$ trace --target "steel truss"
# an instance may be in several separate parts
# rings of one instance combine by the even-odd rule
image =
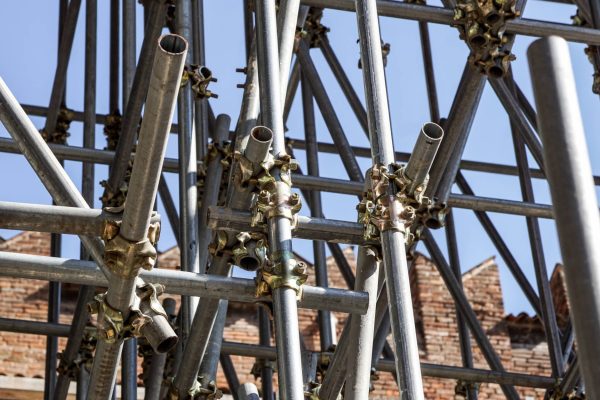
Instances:
[[[551,399],[582,397],[583,381],[588,398],[600,398],[600,253],[595,243],[600,237],[600,224],[594,186],[600,184],[600,177],[592,177],[565,40],[589,44],[593,61],[600,42],[600,8],[596,1],[575,0],[584,23],[577,27],[518,17],[526,2],[476,2],[444,0],[444,7],[387,0],[279,0],[243,0],[247,61],[242,107],[232,132],[230,116],[214,115],[210,106],[212,73],[205,65],[203,0],[144,0],[145,33],[137,64],[135,48],[135,0],[111,0],[110,115],[96,114],[96,0],[86,0],[85,104],[83,112],[66,110],[63,103],[68,66],[81,0],[62,1],[58,59],[49,107],[20,104],[0,78],[0,118],[13,139],[0,138],[0,152],[23,153],[52,196],[55,206],[0,202],[0,228],[54,233],[51,257],[0,252],[0,276],[49,280],[51,284],[48,323],[0,318],[0,330],[48,336],[45,398],[65,399],[70,380],[77,378],[78,398],[111,399],[119,363],[121,367],[123,398],[136,398],[136,352],[143,349],[146,399],[214,398],[219,394],[214,382],[218,362],[223,366],[232,393],[239,399],[273,399],[273,359],[276,363],[280,399],[367,399],[372,368],[395,373],[402,399],[424,399],[422,376],[457,380],[466,386],[464,398],[477,399],[477,382],[498,383],[508,399],[519,399],[515,386],[543,388]],[[452,208],[472,209],[544,325],[552,373],[549,377],[506,372],[462,289]],[[424,124],[412,154],[394,152],[384,73],[385,50],[379,34],[379,16],[418,20],[432,122]],[[418,241],[423,241],[455,303],[463,367],[420,364],[409,284],[410,251]],[[463,160],[462,153],[487,79],[510,117],[517,165],[513,166]],[[439,113],[427,24],[456,25],[472,51],[447,119]],[[330,9],[356,12],[365,96],[365,107],[338,60],[319,18]],[[566,332],[560,332],[553,309],[538,219],[555,218],[565,267],[572,319]],[[372,148],[351,146],[311,57],[312,47],[322,51]],[[530,284],[487,212],[526,216],[537,282]],[[222,341],[228,301],[259,302],[260,346]],[[519,176],[523,202],[476,196],[461,171],[476,171]],[[161,217],[153,211],[157,194],[161,198],[181,251],[181,271],[153,269]],[[544,36],[528,49],[536,111],[514,81],[508,64],[514,35]],[[321,191],[354,195],[359,199],[357,223],[325,218]],[[298,332],[297,307],[317,309],[322,351],[306,356]],[[292,251],[292,237],[313,240],[317,287],[305,285],[306,271]],[[300,84],[306,140],[286,140],[283,127]],[[82,285],[72,325],[58,324],[61,282]],[[262,388],[240,383],[229,355],[257,357]],[[322,152],[339,154],[350,181],[319,177],[318,155]],[[104,209],[90,209],[94,191],[94,163],[112,167],[104,188]],[[348,283],[348,290],[327,288],[326,243]],[[78,234],[82,242],[81,260],[60,258],[60,234]],[[73,121],[84,121],[84,147],[65,145],[64,124]],[[73,364],[93,335],[97,340],[92,369],[73,372]],[[547,179],[554,205],[535,203],[531,178]],[[60,163],[66,159],[83,164],[83,194],[78,191]],[[351,314],[332,353],[331,310]],[[314,103],[319,108],[334,144],[317,142]],[[359,244],[356,277],[344,257],[339,243]],[[95,125],[101,123],[109,133],[109,150],[94,149]],[[179,174],[179,216],[163,174]],[[179,135],[179,158],[164,158],[168,133]],[[489,365],[489,370],[472,368],[471,337]],[[429,230],[446,227],[448,261]],[[229,277],[233,264],[258,273],[255,280]],[[178,316],[171,301],[158,302],[162,292],[183,296]],[[293,150],[307,151],[306,174],[293,158]],[[299,216],[300,196],[291,189],[299,188],[312,216]],[[68,337],[56,376],[58,337]],[[27,115],[47,118],[41,135]],[[356,158],[370,157],[373,165],[364,175]],[[317,381],[316,360],[327,360],[327,371]],[[173,372],[170,385],[160,384],[168,363]],[[97,316],[96,327],[89,327],[86,306]],[[119,73],[124,87],[121,108],[118,97]],[[274,321],[275,347],[271,347],[270,314]],[[119,31],[122,35],[122,70],[119,66]],[[539,168],[528,166],[528,151]],[[176,106],[179,124],[170,123]],[[449,192],[455,182],[462,194]],[[385,339],[391,329],[393,348]],[[108,288],[103,294],[94,296],[97,288]],[[172,33],[160,36],[165,25]]]

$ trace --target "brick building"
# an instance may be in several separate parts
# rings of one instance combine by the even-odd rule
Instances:
[[[516,316],[505,314],[498,270],[493,257],[463,274],[463,284],[467,295],[486,332],[508,371],[548,376],[550,372],[547,348],[541,323],[538,318],[522,314]],[[424,256],[418,254],[410,274],[414,308],[421,358],[423,362],[456,366],[461,365],[454,304],[432,262]],[[0,399],[41,398],[43,383],[46,337],[5,332],[0,332]],[[0,317],[44,321],[47,315],[48,283],[43,281],[1,278],[0,283]],[[224,337],[227,341],[258,344],[258,336],[256,304],[230,303],[227,323]],[[49,234],[25,232],[6,240],[0,240],[0,250],[42,255],[49,255]],[[299,314],[302,339],[309,350],[319,350],[319,336],[316,311],[300,309]],[[560,326],[569,318],[562,269],[557,267],[552,275],[551,284]],[[454,399],[456,381],[424,377],[426,399]],[[379,372],[370,399],[397,399],[397,387],[390,373]],[[70,323],[78,288],[74,285],[63,285],[63,295],[61,323]],[[256,359],[246,357],[232,356],[240,382],[256,382],[250,371]],[[179,253],[176,247],[159,255],[159,265],[163,268],[176,268],[179,263]],[[504,399],[499,385],[481,384],[479,399]],[[327,260],[331,287],[344,288],[345,284],[333,260]],[[526,388],[517,388],[523,399],[542,399],[545,391]],[[472,340],[475,367],[487,369],[487,364]],[[341,331],[347,315],[334,312],[337,334]],[[220,370],[216,383],[227,394],[228,386]],[[355,263],[353,250],[349,247],[345,252],[351,266]],[[310,275],[308,284],[314,284],[314,274]],[[59,348],[63,347],[66,340],[60,339]]]

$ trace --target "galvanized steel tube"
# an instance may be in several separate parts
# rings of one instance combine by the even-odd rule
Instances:
[[[357,400],[368,398],[370,385],[372,356],[375,322],[375,313],[377,300],[379,275],[379,262],[373,250],[366,247],[360,247],[358,251],[355,290],[367,292],[369,296],[369,306],[366,313],[362,315],[353,315],[350,325],[350,336],[347,345],[352,350],[352,354],[347,357],[346,379],[344,399]]]
[[[424,398],[414,317],[408,275],[408,266],[406,258],[404,233],[393,230],[383,230],[380,235],[386,281],[394,341],[400,395],[416,400]],[[361,59],[372,154],[372,159],[374,166],[382,165],[387,167],[394,163],[394,152],[383,62],[381,50],[381,42],[376,4],[375,0],[356,0],[355,4],[361,54]],[[391,184],[385,195],[389,198],[395,195],[395,188]]]
[[[284,136],[280,80],[279,58],[277,44],[277,30],[275,14],[275,2],[267,0],[259,0],[255,3],[256,9],[256,35],[261,114],[263,124],[273,131],[273,147],[272,154],[276,160],[286,155]],[[300,343],[296,297],[296,291],[288,287],[274,288],[272,293],[278,356],[279,398],[291,400],[304,398],[300,352]],[[289,268],[288,261],[292,258],[291,221],[282,215],[268,218],[270,255],[274,263],[280,263],[283,268]],[[276,179],[276,195],[285,197],[290,189],[286,183],[281,181],[280,170],[277,166],[271,173]],[[281,271],[286,275],[291,271]]]
[[[149,94],[140,131],[140,139],[137,150],[137,156],[133,166],[128,193],[129,199],[135,199],[135,202],[126,203],[119,233],[123,238],[131,242],[140,242],[147,236],[157,190],[170,125],[175,105],[176,95],[179,88],[187,46],[186,40],[176,35],[165,35],[159,39],[148,90]],[[111,344],[99,339],[90,380],[89,399],[109,399],[115,382],[116,369],[121,351],[122,338]],[[126,278],[110,275],[106,300],[112,307],[120,311],[127,317],[135,291],[136,277]],[[161,348],[174,345],[177,339],[173,331],[166,331],[161,343],[151,343],[159,352]],[[153,323],[143,326],[142,333],[146,335],[145,331],[157,324]]]
[[[418,136],[416,143],[404,170],[404,174],[410,181],[408,189],[408,194],[413,194],[420,186],[423,191],[423,185],[426,184],[426,180],[444,135],[443,129],[437,124],[431,122],[423,125]]]
[[[535,41],[528,49],[528,57],[538,114],[538,124],[544,145],[543,149],[556,223],[564,264],[569,300],[571,304],[580,365],[586,387],[587,397],[600,398],[600,373],[598,337],[600,337],[600,249],[597,244],[600,234],[600,225],[596,195],[591,178],[592,174],[567,43],[562,38],[550,37]]]

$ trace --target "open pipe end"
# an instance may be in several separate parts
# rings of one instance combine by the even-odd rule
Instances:
[[[174,34],[167,34],[159,37],[159,49],[167,53],[175,55],[184,53],[187,51],[188,45],[187,41],[182,37],[178,35]]]
[[[433,122],[429,122],[424,124],[422,128],[422,132],[425,137],[428,141],[438,141],[442,139],[444,135],[444,132],[441,126]]]
[[[264,126],[255,126],[251,131],[251,137],[258,142],[264,143],[268,143],[272,141],[273,137],[273,132],[268,128]]]
[[[142,336],[145,336],[152,348],[158,353],[165,353],[172,349],[177,344],[178,338],[174,331],[165,317],[161,314],[154,314],[152,317],[152,322],[145,324],[141,329]]]
[[[238,266],[247,271],[257,271],[260,265],[257,259],[253,257],[249,256],[248,257],[244,257],[240,259],[238,263],[239,264]]]

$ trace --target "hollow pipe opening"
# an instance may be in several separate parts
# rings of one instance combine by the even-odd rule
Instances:
[[[432,122],[428,122],[423,125],[422,130],[423,133],[428,141],[439,140],[443,138],[444,132],[441,126],[437,124]]]
[[[493,78],[502,78],[500,77],[504,76],[504,70],[500,66],[494,65],[495,66],[491,66],[487,71],[488,75],[492,77]]]
[[[473,46],[481,46],[485,45],[487,41],[483,35],[475,35],[469,39],[469,43]]]
[[[180,54],[186,51],[188,46],[187,41],[182,37],[178,35],[174,34],[167,34],[159,37],[159,49],[167,53],[174,54]]]
[[[203,66],[199,68],[199,73],[203,79],[211,79],[212,77],[212,71],[208,68],[204,66]]]
[[[239,260],[238,265],[241,268],[247,271],[256,271],[259,267],[260,265],[257,259],[253,257],[249,256],[248,257],[244,257]]]
[[[262,126],[257,126],[252,129],[251,134],[252,138],[259,142],[266,143],[270,142],[273,138],[273,133],[269,128]]]

